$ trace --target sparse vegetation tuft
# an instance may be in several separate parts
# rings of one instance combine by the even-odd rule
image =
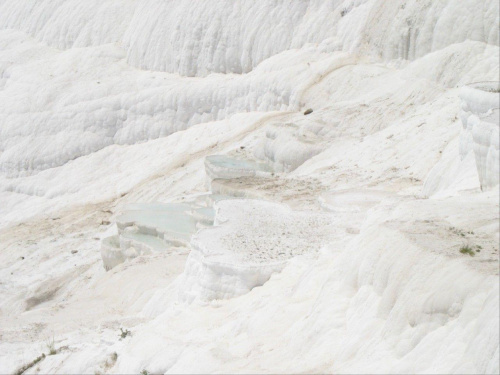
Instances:
[[[131,331],[130,331],[126,329],[120,328],[121,333],[120,334],[120,339],[123,339],[127,337],[127,336],[131,336]]]
[[[449,230],[453,232],[454,234],[462,237],[466,237],[467,233],[469,235],[474,235],[474,233],[473,231],[469,231],[465,232],[462,230],[458,228],[451,226],[453,227],[449,227]]]
[[[460,253],[465,254],[467,254],[474,257],[475,253],[472,248],[468,245],[466,245],[464,244],[460,249]]]
[[[57,354],[57,351],[55,347],[55,341],[53,336],[51,340],[50,338],[46,343],[47,348],[49,356]]]

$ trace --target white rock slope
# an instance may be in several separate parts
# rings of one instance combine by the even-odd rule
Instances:
[[[499,135],[498,86],[500,70],[499,0],[0,0],[0,323],[0,373],[52,374],[227,373],[472,373],[499,374]]]

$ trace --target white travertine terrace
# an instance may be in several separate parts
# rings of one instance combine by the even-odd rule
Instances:
[[[1,0],[0,5],[0,28],[21,30],[53,47],[61,49],[77,48],[116,43],[122,47],[130,64],[143,69],[176,73],[187,76],[204,76],[210,73],[247,73],[268,58],[287,50],[300,48],[308,44],[323,43],[328,50],[337,49],[371,54],[387,59],[415,59],[452,44],[468,40],[481,41],[490,44],[498,44],[498,3],[494,0],[482,1],[481,7],[471,0],[463,1],[409,1],[397,6],[385,0],[362,0],[332,1],[310,0],[297,2],[265,0],[257,2],[224,0],[215,2],[206,1],[158,0],[135,1],[91,0],[82,3],[76,0],[43,0],[35,3],[31,0]],[[455,24],[457,19],[463,20],[459,27]]]
[[[210,181],[216,179],[232,179],[241,177],[270,176],[273,170],[270,166],[263,162],[234,156],[222,155],[210,155],[205,158],[205,171]]]
[[[202,205],[196,201],[188,203],[177,203],[163,204],[159,203],[143,204],[136,204],[128,206],[124,213],[116,219],[118,234],[103,239],[101,243],[101,255],[105,269],[109,270],[117,265],[141,255],[146,255],[156,252],[181,247],[188,247],[191,236],[200,228],[213,224],[214,212],[212,208]]]
[[[326,142],[322,138],[322,133],[327,132],[329,127],[324,124],[313,121],[314,114],[295,123],[289,122],[273,124],[267,129],[264,137],[255,148],[254,152],[256,156],[269,162],[277,172],[289,172],[294,170],[306,161],[324,150]]]
[[[326,76],[335,65],[352,64],[356,55],[367,55],[381,61],[397,59],[414,60],[457,43],[469,40],[490,45],[498,45],[498,1],[484,0],[480,7],[473,1],[409,1],[398,6],[387,0],[308,1],[200,1],[126,0],[82,1],[74,0],[0,0],[0,33],[5,43],[3,49],[10,57],[0,60],[0,87],[10,82],[0,93],[0,122],[2,129],[0,140],[0,171],[10,176],[26,175],[56,167],[114,144],[127,145],[167,136],[196,124],[228,118],[235,113],[253,111],[296,110],[301,108],[301,99],[311,85]],[[339,63],[329,61],[333,51],[345,51],[354,54]],[[9,54],[10,49],[29,47],[31,52]],[[69,86],[65,83],[70,79],[81,83]],[[456,19],[465,20],[457,28]],[[207,77],[206,81],[188,77]],[[51,149],[42,144],[54,144]]]
[[[0,293],[0,373],[340,373],[396,373],[499,373],[499,287],[498,101],[495,85],[467,85],[472,82],[499,82],[499,0],[0,0]],[[53,338],[57,354],[48,356],[46,337]],[[213,227],[213,203],[220,209]],[[47,356],[25,371],[43,352]],[[119,328],[132,332],[121,338]]]
[[[181,300],[190,301],[195,299],[204,301],[232,298],[247,293],[255,287],[263,285],[274,273],[278,272],[286,265],[288,260],[301,255],[313,255],[323,246],[339,234],[332,214],[295,211],[284,205],[258,200],[234,199],[221,201],[216,204],[216,216],[214,226],[200,231],[191,240],[191,250],[182,279],[182,287],[180,293]]]

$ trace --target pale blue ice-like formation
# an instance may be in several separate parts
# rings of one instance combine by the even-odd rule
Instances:
[[[265,163],[254,160],[246,159],[224,155],[212,155],[205,158],[205,170],[210,180],[219,179],[230,179],[242,177],[269,176],[273,171],[271,167]]]
[[[103,240],[101,244],[101,251],[104,267],[108,270],[129,259],[159,251],[168,251],[172,249],[188,247],[191,236],[200,228],[213,224],[215,213],[211,206],[202,206],[203,202],[200,198],[190,203],[143,203],[130,205],[126,211],[116,219],[118,234]]]

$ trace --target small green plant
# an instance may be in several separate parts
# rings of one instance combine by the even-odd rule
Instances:
[[[467,254],[474,257],[475,253],[472,249],[468,244],[466,246],[465,244],[459,249],[460,253],[465,254]]]
[[[147,370],[143,369],[140,374],[141,375],[150,375],[150,374]]]
[[[455,234],[462,237],[466,237],[466,233],[462,230],[452,226],[448,228],[451,231]],[[467,234],[474,234],[474,232],[472,231],[468,231]]]
[[[48,356],[54,355],[57,354],[57,351],[55,347],[55,341],[53,336],[52,338],[47,340],[46,345],[48,352]]]
[[[126,329],[120,328],[121,333],[120,334],[120,339],[122,339],[126,338],[126,337],[131,335],[131,331],[130,331]]]

